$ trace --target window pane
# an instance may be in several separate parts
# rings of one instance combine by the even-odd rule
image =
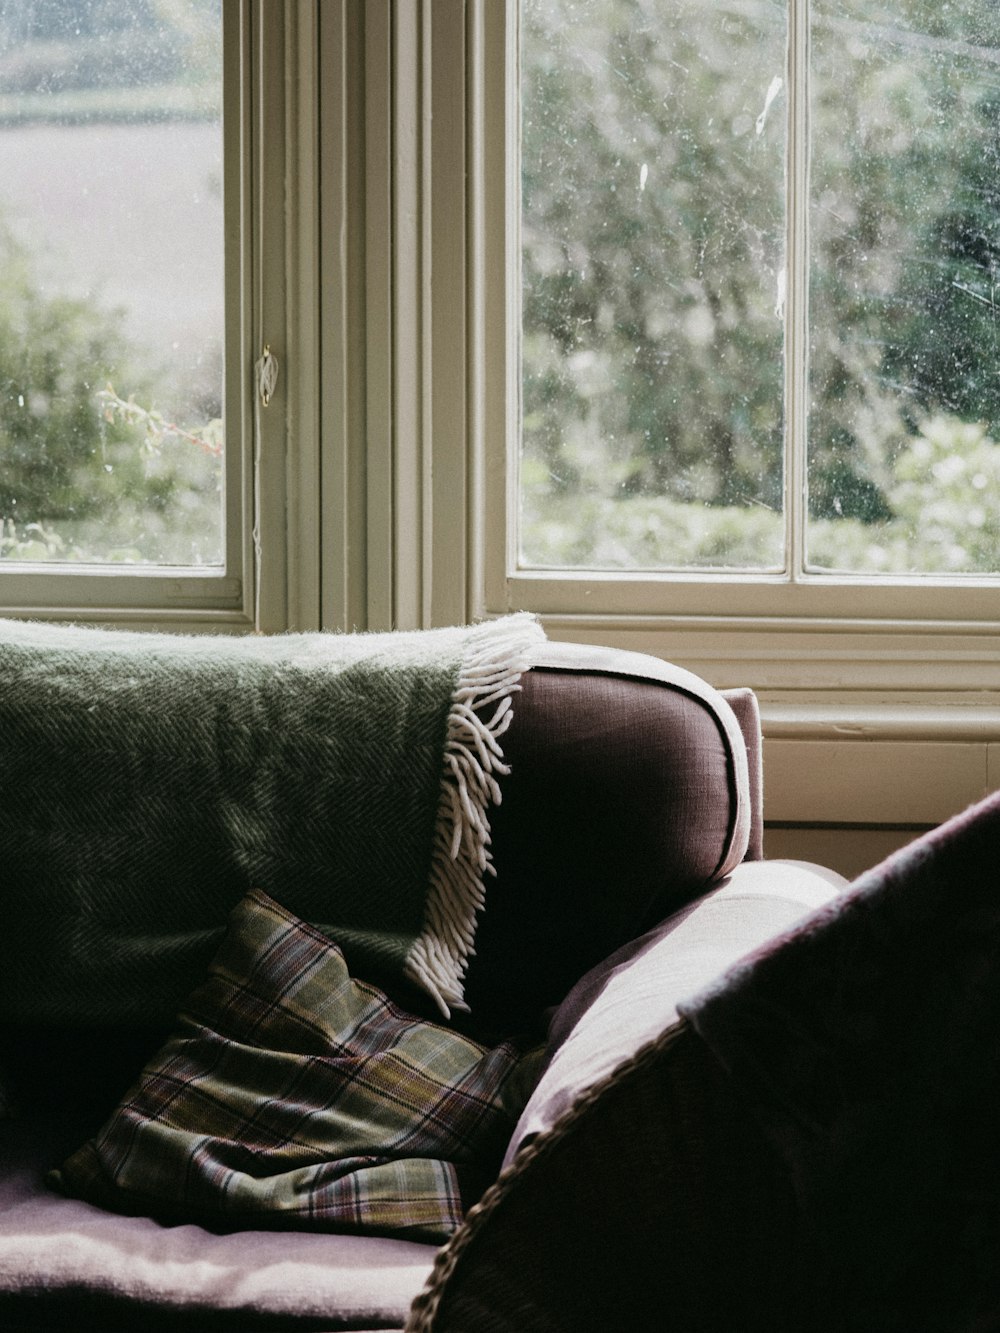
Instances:
[[[1000,571],[1000,380],[997,376],[1000,242],[1000,8],[986,0],[882,0],[820,0],[813,13],[813,160],[811,314],[811,441],[809,451],[809,562],[816,568],[899,573]]]
[[[783,561],[782,359],[785,12],[782,4],[678,0],[522,0],[523,452],[521,462],[521,560],[523,565],[602,568],[780,567]]]
[[[223,254],[220,0],[12,0],[0,7],[0,515],[4,563],[54,561],[212,567],[222,564],[222,446]]]

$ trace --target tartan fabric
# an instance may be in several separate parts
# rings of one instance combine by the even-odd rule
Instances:
[[[168,1221],[196,1221],[221,1229],[251,1227],[380,1232],[437,1242],[448,1236],[499,1169],[503,1151],[540,1067],[541,1050],[523,1054],[509,1041],[491,1050],[445,1027],[404,1014],[376,987],[350,977],[340,947],[257,890],[239,904],[205,982],[188,998],[171,1036],[97,1135],[48,1176],[52,1186],[115,1211],[146,1214]]]

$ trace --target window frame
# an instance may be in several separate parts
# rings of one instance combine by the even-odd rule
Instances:
[[[519,291],[515,290],[519,268],[517,124],[518,0],[470,4],[470,105],[479,119],[470,161],[470,205],[476,321],[474,340],[485,407],[477,445],[484,484],[480,515],[483,547],[476,601],[481,612],[494,615],[515,607],[538,611],[554,636],[618,643],[669,657],[724,685],[751,684],[767,700],[874,708],[887,699],[925,704],[996,703],[1000,654],[1000,584],[980,578],[903,578],[805,573],[789,567],[780,575],[732,571],[614,573],[520,569],[512,553],[516,550]],[[809,66],[808,0],[790,0],[787,82],[796,92],[790,103],[787,255],[790,273],[786,355],[802,364],[807,350],[808,88],[801,71]],[[806,405],[793,377],[785,412],[796,439],[785,494],[802,496]],[[789,545],[802,552],[802,503],[786,506]]]
[[[284,159],[283,106],[284,46],[280,7],[268,7],[260,0],[222,0],[223,44],[223,159],[225,259],[224,410],[226,426],[226,474],[224,504],[224,568],[221,572],[190,567],[0,563],[0,615],[58,618],[199,630],[209,628],[238,632],[252,627],[266,598],[273,603],[270,573],[258,584],[253,550],[255,473],[266,469],[266,454],[273,451],[273,412],[255,449],[253,368],[261,342],[265,302],[277,306],[261,261],[264,217],[282,217],[284,203],[275,199]],[[269,514],[262,516],[262,527],[275,527]],[[274,327],[270,336],[282,340],[282,328]]]
[[[127,573],[0,573],[0,613],[221,632],[417,628],[530,608],[539,613],[551,638],[612,644],[669,658],[722,686],[752,685],[783,737],[839,734],[863,717],[867,735],[971,737],[1000,724],[1000,598],[995,585],[964,581],[796,578],[726,573],[614,575],[522,571],[508,566],[516,475],[509,453],[519,402],[517,263],[516,0],[312,0],[281,6],[266,0],[224,0],[227,82],[227,416],[241,476],[231,493],[239,529],[237,560],[228,580]],[[266,343],[278,359],[281,376],[269,408],[255,408],[254,365]]]

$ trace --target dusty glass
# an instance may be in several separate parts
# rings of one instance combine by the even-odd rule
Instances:
[[[786,20],[782,4],[734,1],[722,7],[691,0],[522,0],[521,95],[523,324],[520,561],[524,567],[659,569],[702,567],[780,568],[784,559],[782,415]]]
[[[219,567],[223,558],[222,377],[224,316],[220,0],[17,0],[0,7],[0,555],[6,566],[53,562],[180,567]]]
[[[811,385],[808,562],[813,568],[895,574],[989,573],[1000,570],[1000,330],[1000,8],[986,0],[881,0],[819,0],[812,14]]]

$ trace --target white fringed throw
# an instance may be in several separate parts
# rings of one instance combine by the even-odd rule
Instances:
[[[462,1003],[462,983],[490,871],[489,807],[500,799],[498,780],[507,772],[501,747],[519,680],[544,635],[532,616],[518,615],[469,627],[389,634],[311,634],[239,638],[135,633],[0,621],[0,836],[4,850],[0,889],[0,1018],[8,1022],[169,1023],[177,1003],[201,977],[231,910],[249,888],[259,888],[341,944],[354,973],[390,987],[394,977],[421,986],[444,1014]]]

